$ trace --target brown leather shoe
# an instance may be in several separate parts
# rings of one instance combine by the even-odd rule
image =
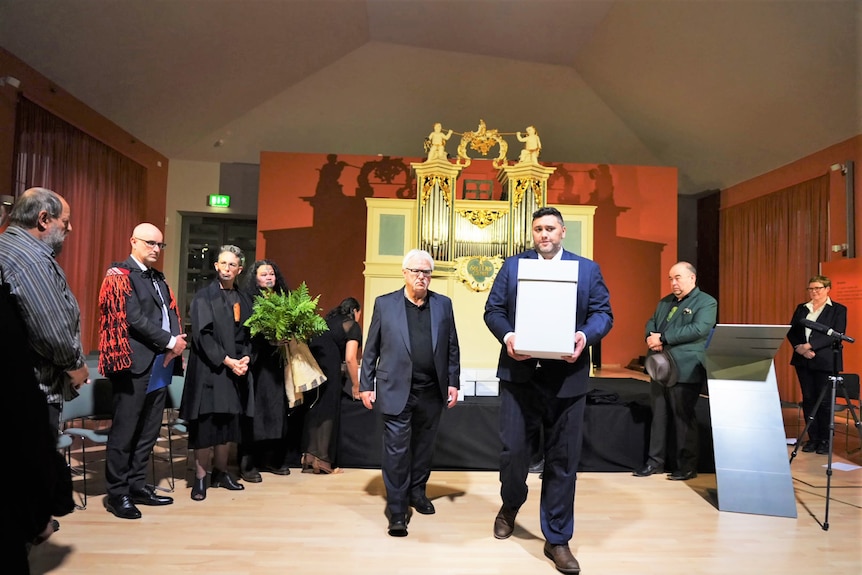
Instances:
[[[511,536],[514,530],[515,523],[515,519],[518,513],[518,509],[507,508],[504,504],[500,509],[495,519],[494,526],[494,537],[498,539],[505,539]]]
[[[544,555],[553,561],[557,570],[563,573],[570,574],[580,574],[580,567],[578,562],[571,552],[567,544],[555,545],[545,542],[544,547]]]

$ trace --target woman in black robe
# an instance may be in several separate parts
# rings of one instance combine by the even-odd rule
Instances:
[[[236,245],[221,246],[216,264],[217,279],[196,293],[191,305],[192,343],[180,412],[180,416],[189,422],[189,445],[194,451],[196,467],[191,499],[198,501],[206,499],[206,473],[212,462],[210,487],[223,487],[230,490],[241,490],[245,487],[227,471],[229,444],[240,440],[240,418],[248,406],[243,400],[249,393],[247,376],[252,354],[248,328],[243,325],[252,312],[252,304],[247,294],[236,289],[235,281],[242,269],[242,252]]]
[[[288,462],[288,401],[285,388],[284,365],[279,347],[268,341],[261,333],[252,338],[252,347],[255,360],[251,366],[251,384],[253,391],[253,417],[243,419],[242,440],[239,446],[240,472],[243,479],[254,483],[262,481],[260,470],[279,475],[287,475],[291,472]],[[287,293],[288,288],[284,278],[275,262],[264,258],[255,262],[245,277],[244,288],[252,299],[274,292]]]

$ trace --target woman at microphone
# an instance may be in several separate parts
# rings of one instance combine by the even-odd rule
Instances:
[[[840,342],[835,336],[825,333],[831,330],[842,334],[846,331],[847,307],[830,299],[831,281],[827,276],[817,275],[810,278],[807,289],[810,301],[799,304],[794,312],[787,338],[793,348],[791,363],[795,368],[802,392],[802,407],[806,420],[812,420],[808,430],[808,440],[802,448],[802,452],[828,453],[830,427],[831,397],[828,391],[814,413],[815,405],[823,389],[830,386],[829,376],[844,369]],[[825,328],[821,330],[805,327],[813,322]],[[837,351],[833,352],[833,342]]]

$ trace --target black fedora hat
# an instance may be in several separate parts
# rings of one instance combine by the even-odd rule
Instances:
[[[646,358],[644,366],[645,370],[653,380],[662,385],[668,387],[674,386],[678,380],[678,372],[677,367],[671,355],[667,350],[662,352],[651,354]]]

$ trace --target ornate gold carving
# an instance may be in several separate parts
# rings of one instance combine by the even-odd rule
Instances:
[[[498,256],[491,257],[479,256],[467,256],[454,259],[455,267],[456,277],[468,287],[476,292],[487,291],[491,286],[504,261],[502,257]]]
[[[464,209],[460,210],[456,210],[458,214],[465,218],[474,225],[480,228],[484,228],[492,224],[501,218],[508,214],[508,209],[496,210],[477,209],[479,210]]]
[[[497,145],[500,149],[498,156],[492,161],[492,165],[498,169],[507,164],[506,155],[508,148],[508,144],[501,136],[497,129],[488,130],[484,121],[480,119],[477,130],[472,132],[465,132],[462,136],[457,152],[458,157],[456,161],[457,165],[469,166],[473,160],[467,155],[467,148],[468,146],[473,150],[480,152],[483,156],[487,156],[490,149]]]
[[[538,179],[532,178],[519,178],[515,180],[513,195],[513,206],[518,206],[523,199],[523,197],[527,190],[532,190],[537,209],[543,207],[542,202],[542,190],[541,183]]]
[[[450,196],[451,198],[450,178],[444,175],[434,174],[424,176],[422,183],[422,190],[420,203],[424,205],[428,200],[432,191],[435,187],[439,187],[447,205],[451,205]]]

